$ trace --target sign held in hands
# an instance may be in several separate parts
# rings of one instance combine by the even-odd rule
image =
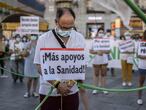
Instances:
[[[42,47],[40,56],[41,60],[41,67],[43,76],[45,80],[85,80],[85,70],[86,66],[85,57],[85,52],[83,48],[76,48],[78,49],[72,48],[66,48],[68,49],[60,48],[43,48]]]

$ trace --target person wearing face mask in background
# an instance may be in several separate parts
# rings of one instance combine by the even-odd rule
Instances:
[[[112,37],[111,30],[109,28],[106,32],[105,38],[109,38],[110,40],[110,44],[112,44],[112,46],[115,46],[114,42],[115,44],[115,39],[113,35]],[[110,68],[109,71],[110,69],[111,75],[113,78],[115,75],[114,68]],[[112,58],[110,54],[108,56],[108,60],[112,60]]]
[[[134,40],[133,43],[133,48],[131,48],[131,50],[125,52],[121,52],[120,56],[121,60],[122,72],[122,86],[127,86],[125,85],[132,86],[132,76],[133,62],[134,50],[135,52],[134,48],[135,50]],[[129,32],[125,32],[124,34],[125,35],[121,37],[121,41],[119,42],[123,42],[127,40],[133,40],[131,38],[131,34]]]
[[[24,52],[25,55],[25,50],[27,50],[28,46],[30,46],[31,41],[30,40],[32,36],[34,36],[34,37],[38,35],[30,35],[31,36],[26,35],[22,37],[22,40]]]
[[[107,69],[108,61],[108,57],[109,51],[97,51],[96,48],[96,39],[103,38],[104,38],[105,34],[104,36],[104,30],[103,28],[99,28],[96,36],[93,40],[91,50],[90,48],[90,53],[94,55],[95,55],[95,57],[93,63],[93,70],[94,68],[93,81],[94,85],[97,86],[97,83],[99,87],[105,87],[106,83],[106,77]],[[92,90],[94,91],[91,93],[95,94],[99,91],[95,90]],[[103,94],[108,94],[108,92],[106,91],[102,91],[105,93]]]
[[[57,11],[56,16],[56,20],[55,18],[56,25],[55,29],[51,30],[39,37],[36,48],[35,56],[34,60],[34,64],[36,64],[38,68],[38,70],[40,74],[40,86],[39,91],[40,97],[40,101],[42,101],[48,93],[50,88],[53,86],[55,87],[55,88],[51,95],[45,102],[41,107],[41,110],[78,110],[79,106],[79,97],[78,92],[79,90],[76,83],[73,81],[60,80],[58,81],[48,81],[44,80],[41,74],[41,70],[40,63],[41,65],[40,58],[40,48],[63,48],[63,45],[60,44],[62,42],[66,48],[85,48],[85,40],[82,34],[73,30],[73,28],[75,24],[75,14],[72,9],[68,8],[59,8]]]
[[[23,36],[22,38],[22,42],[26,43],[27,41],[27,36]]]
[[[11,52],[9,52],[11,56],[10,59],[11,60],[10,65],[11,71],[16,73],[19,74],[23,74],[24,70],[23,72],[24,68],[24,61],[22,53],[23,53],[24,48],[23,47],[23,42],[22,44],[20,35],[16,35],[15,37],[15,41],[10,44],[10,50],[9,51]],[[13,82],[16,83],[16,82],[19,78],[20,82],[23,82],[23,77],[21,76],[17,76],[19,75],[12,74]]]
[[[27,91],[24,96],[24,98],[27,98],[31,96],[31,95],[35,97],[38,97],[39,96],[36,91],[38,81],[39,75],[39,74],[36,67],[33,63],[35,51],[37,41],[37,37],[36,35],[32,35],[31,38],[31,43],[28,44],[26,48],[26,52],[23,54],[25,58],[24,71],[24,75],[26,76],[27,80]],[[31,91],[32,88],[32,93]]]
[[[111,30],[109,29],[106,30],[105,38],[113,39],[114,40],[115,39],[113,35],[111,34]]]

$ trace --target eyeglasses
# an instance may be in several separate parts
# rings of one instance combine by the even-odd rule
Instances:
[[[58,24],[60,29],[63,30],[68,31],[69,30],[73,30],[74,28],[74,26],[68,27],[60,26],[62,25]]]
[[[98,32],[98,34],[105,34],[102,32]]]

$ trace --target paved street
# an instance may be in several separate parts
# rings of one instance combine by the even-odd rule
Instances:
[[[14,84],[9,74],[9,78],[0,78],[0,110],[34,110],[34,109],[38,104],[39,103],[38,99],[32,97],[27,99],[24,99],[23,96],[25,92],[25,82],[23,83],[19,83]],[[92,95],[92,91],[90,90],[88,90],[89,101],[90,105],[90,110],[146,110],[146,94],[145,96],[146,91],[145,90],[143,98],[144,100],[144,105],[142,106],[137,105],[136,101],[137,99],[137,94],[136,92],[130,93],[110,93],[107,95],[100,93],[96,95]],[[116,77],[111,77],[110,73],[108,71],[107,84],[108,82],[107,88],[122,88],[121,83],[121,81],[120,70],[116,70]],[[87,70],[87,74],[86,83],[92,83],[92,72],[91,68],[88,68]],[[139,74],[135,72],[134,75],[134,80],[133,78],[134,83],[133,83],[136,87],[137,85],[138,79],[137,74]],[[83,107],[81,102],[80,106],[80,110],[83,110]]]

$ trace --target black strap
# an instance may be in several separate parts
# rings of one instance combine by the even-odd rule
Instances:
[[[60,38],[58,36],[55,31],[55,29],[52,30],[52,31],[59,44],[60,44],[62,48],[66,48],[65,44],[64,44]],[[80,80],[78,80],[76,81],[82,83],[82,81]],[[59,84],[59,82],[56,86],[56,89],[57,87]]]
[[[66,48],[65,43],[64,45],[64,41],[63,43],[62,41],[58,36],[55,31],[55,29],[52,30],[52,31],[59,44],[60,44],[62,48]]]

